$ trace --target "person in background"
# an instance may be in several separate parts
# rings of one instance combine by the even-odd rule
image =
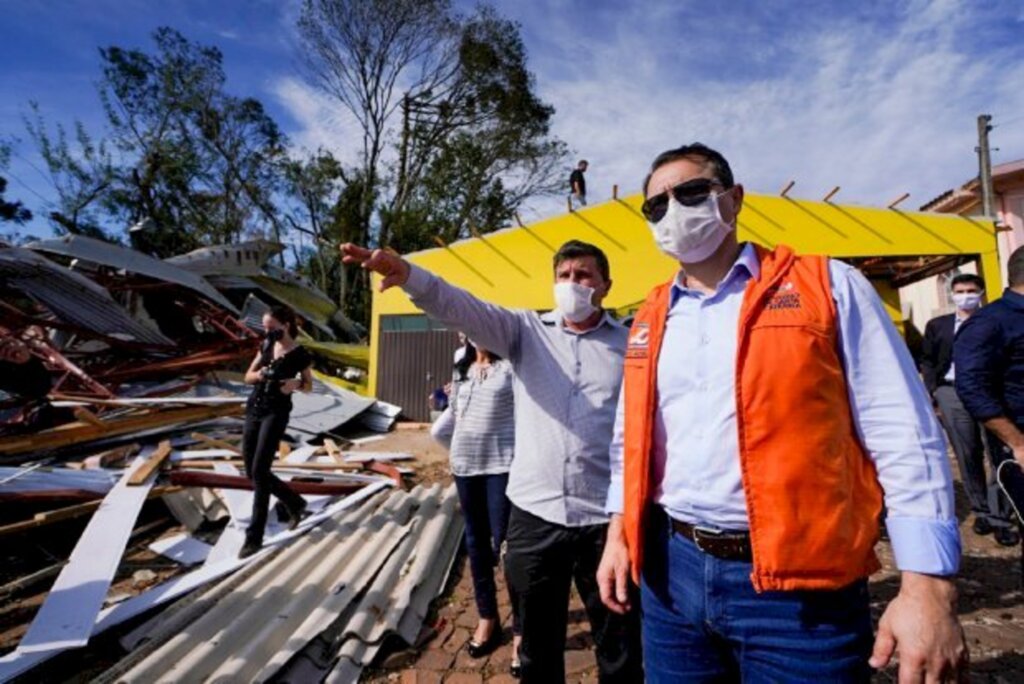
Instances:
[[[271,467],[281,440],[285,433],[292,408],[292,393],[296,391],[309,392],[312,388],[311,355],[297,343],[298,326],[294,312],[287,307],[277,306],[264,315],[262,321],[266,337],[245,375],[245,382],[255,386],[247,401],[242,443],[242,449],[246,472],[254,486],[253,510],[245,541],[238,557],[245,558],[261,550],[271,495],[275,495],[288,512],[289,529],[294,529],[306,514],[306,501],[272,473]]]
[[[455,365],[456,377],[450,398],[451,436],[438,433],[445,430],[443,418],[432,427],[432,436],[449,448],[451,471],[454,477],[465,522],[465,542],[469,560],[479,621],[466,650],[474,659],[486,655],[500,645],[501,633],[494,573],[506,535],[511,504],[506,495],[509,468],[513,458],[515,438],[512,364],[485,349],[468,342],[463,347],[465,352]],[[521,639],[517,613],[513,608],[513,648],[512,675],[519,676],[518,646]],[[514,608],[516,600],[510,596]]]
[[[661,250],[680,264],[675,277],[652,290],[634,318],[626,351],[623,388],[610,452],[611,478],[607,508],[612,516],[598,578],[602,599],[613,612],[635,612],[628,590],[630,576],[640,584],[644,663],[648,682],[861,682],[870,679],[870,667],[883,668],[898,651],[901,682],[940,681],[963,667],[967,649],[956,616],[956,586],[960,547],[946,444],[918,372],[875,290],[859,271],[839,261],[739,241],[735,230],[745,195],[723,155],[696,142],[659,154],[643,184],[643,213]],[[902,572],[899,593],[885,609],[873,642],[867,577],[881,567],[874,551],[884,499],[896,566]]]
[[[571,172],[569,182],[571,191],[569,197],[570,208],[573,209],[587,206],[586,195],[586,181],[584,175],[588,168],[588,161],[584,160],[580,160],[576,168]]]
[[[417,307],[444,325],[465,331],[474,341],[508,359],[514,370],[516,452],[510,468],[507,495],[512,504],[506,547],[506,578],[516,597],[523,638],[519,651],[524,683],[564,682],[566,629],[571,586],[575,583],[589,617],[601,682],[630,684],[643,681],[639,636],[639,620],[636,614],[621,616],[606,609],[599,596],[595,573],[604,543],[608,517],[603,508],[609,485],[608,443],[611,439],[628,332],[601,307],[612,285],[608,258],[597,246],[572,239],[561,246],[552,259],[554,311],[542,313],[504,308],[481,300],[392,253],[346,244],[341,247],[344,264],[357,264],[382,276],[380,288],[401,286]]]
[[[458,365],[463,358],[466,358],[468,349],[468,338],[462,331],[457,332],[458,345],[453,354],[453,368],[457,368]],[[474,360],[470,357],[470,364]],[[456,378],[453,374],[453,380]]]
[[[989,430],[991,454],[997,466],[1005,459],[1014,458],[1024,467],[1024,247],[1019,247],[1010,256],[1007,267],[1009,285],[1002,297],[981,309],[961,326],[954,343],[953,355],[956,389],[967,411]],[[1006,536],[1004,540],[1016,542],[1017,532]]]
[[[933,318],[927,323],[922,346],[921,369],[925,383],[939,410],[939,417],[948,436],[958,461],[962,481],[974,516],[973,531],[981,536],[995,533],[995,540],[1002,545],[1016,545],[1016,534],[1010,524],[1008,507],[996,484],[987,478],[985,468],[985,445],[981,426],[965,408],[956,391],[954,384],[956,370],[953,360],[954,339],[963,324],[982,307],[984,295],[984,282],[978,275],[966,273],[955,275],[951,282],[952,297],[956,308],[956,312]]]

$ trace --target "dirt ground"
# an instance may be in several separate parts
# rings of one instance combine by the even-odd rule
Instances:
[[[1007,684],[1024,681],[1024,593],[1021,589],[1022,569],[1020,548],[1000,548],[991,538],[975,535],[962,489],[957,481],[957,511],[963,543],[963,558],[958,583],[960,595],[958,610],[970,649],[972,682]],[[405,684],[445,682],[466,684],[476,682],[512,682],[507,670],[511,657],[510,614],[502,575],[498,575],[501,617],[505,633],[504,644],[493,655],[479,659],[468,658],[465,647],[477,620],[467,563],[463,554],[443,596],[435,604],[434,630],[427,630],[416,648],[382,653],[381,662],[364,673],[363,681],[375,684],[398,682]],[[416,454],[417,482],[450,481],[446,452],[434,444],[425,430],[405,429],[390,434],[385,440],[366,445],[367,450],[406,451]],[[596,668],[588,626],[582,604],[574,591],[570,608],[566,656],[567,680],[572,683],[597,682]],[[876,548],[885,567],[871,579],[872,611],[876,621],[899,589],[899,581],[888,542],[883,539]],[[896,682],[896,668],[891,668],[875,676],[878,682]]]

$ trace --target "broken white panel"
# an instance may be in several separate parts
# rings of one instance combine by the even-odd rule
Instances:
[[[78,470],[62,467],[43,467],[38,463],[35,467],[28,468],[0,467],[0,493],[41,492],[58,489],[66,489],[81,490],[103,494],[110,492],[122,474],[124,470]]]
[[[285,533],[266,546],[264,550],[245,559],[233,558],[214,565],[205,565],[185,575],[173,579],[133,598],[103,610],[96,621],[90,636],[95,636],[108,629],[160,605],[178,598],[207,583],[227,575],[244,566],[264,558],[273,545],[283,543],[306,532],[310,528],[341,511],[359,504],[393,484],[388,480],[382,480],[345,497],[322,512],[314,515],[304,521],[297,530]],[[0,658],[0,683],[9,681],[64,651],[65,647],[56,647],[49,650],[29,653],[17,650]]]
[[[149,550],[182,564],[188,566],[194,565],[205,561],[213,547],[209,544],[183,532],[175,535],[162,538],[148,545]]]
[[[401,407],[379,400],[377,400],[371,407],[360,414],[359,421],[366,427],[375,432],[383,433],[389,431],[401,412]]]
[[[218,521],[228,516],[227,510],[222,501],[210,489],[193,487],[176,492],[165,494],[162,499],[173,516],[191,532],[195,532],[203,524],[207,521]]]
[[[378,452],[362,451],[360,452],[343,452],[344,456],[344,461],[350,463],[361,463],[371,461],[385,461],[410,460],[414,458],[413,454],[401,452]]]
[[[193,450],[174,451],[170,457],[172,462],[199,460],[207,460],[225,458],[240,458],[239,452],[228,449],[197,449]]]
[[[128,481],[156,448],[151,446],[143,451],[101,503],[82,534],[66,565],[61,572],[17,648],[18,652],[27,653],[86,645],[138,516],[156,477],[155,470],[142,485],[128,486]]]
[[[382,441],[388,437],[382,434],[372,434],[370,435],[355,437],[346,437],[345,440],[353,444],[360,445],[378,441]]]
[[[230,515],[230,519],[217,541],[206,558],[204,566],[210,566],[236,558],[244,543],[245,529],[250,519],[253,502],[253,492],[245,490],[225,489],[217,489]],[[238,475],[239,471],[234,465],[218,463],[214,465],[214,472],[231,475]]]
[[[218,489],[220,494],[232,517],[206,559],[206,565],[215,564],[237,556],[245,542],[245,530],[249,523],[253,505],[254,493],[248,490]],[[318,447],[304,446],[293,451],[283,460],[289,463],[298,464],[306,462],[315,455]],[[239,471],[234,465],[217,463],[213,466],[216,473],[238,475]],[[329,497],[306,497],[310,510],[322,509]],[[282,530],[283,525],[273,523],[268,516],[268,524],[265,535],[271,539]],[[272,511],[275,498],[271,497],[270,506]]]

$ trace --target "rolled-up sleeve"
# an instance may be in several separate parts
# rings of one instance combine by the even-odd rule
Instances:
[[[859,271],[841,262],[832,261],[830,271],[839,324],[841,349],[855,425],[863,444],[876,467],[887,510],[886,522],[897,567],[901,570],[936,575],[952,575],[959,569],[960,541],[953,503],[952,477],[944,439],[930,400],[903,340],[896,330],[875,290]],[[962,372],[957,363],[957,377]]]
[[[1000,362],[1000,355],[1003,349],[1002,333],[997,321],[985,317],[973,316],[963,323],[955,339],[953,353],[955,371],[955,384],[958,395],[967,410],[975,419],[982,421],[1005,415],[1006,411],[1000,400],[1000,394],[998,390]]]

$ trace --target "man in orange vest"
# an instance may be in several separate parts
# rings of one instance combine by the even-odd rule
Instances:
[[[851,266],[822,257],[796,256],[789,248],[739,244],[735,230],[744,195],[722,154],[696,142],[658,155],[645,182],[643,212],[661,249],[681,263],[677,277],[653,290],[635,317],[628,343],[611,456],[612,475],[607,507],[612,516],[598,578],[603,602],[615,613],[631,611],[629,580],[639,583],[647,682],[722,681],[865,681],[899,652],[900,681],[936,681],[955,676],[966,651],[955,611],[960,546],[945,444],[928,397],[906,348],[868,281]],[[873,647],[866,578],[880,567],[874,552],[884,500],[895,562],[902,575],[900,591],[881,617]]]

